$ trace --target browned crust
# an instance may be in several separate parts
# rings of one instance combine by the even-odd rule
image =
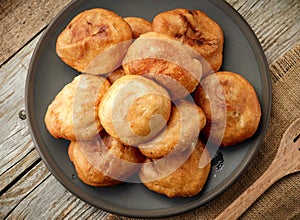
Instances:
[[[130,46],[122,64],[126,74],[141,75],[152,78],[168,90],[172,99],[177,100],[182,99],[194,91],[202,76],[202,65],[200,59],[201,57],[191,48],[183,44],[164,34],[153,32],[145,33]]]
[[[103,129],[98,116],[98,110],[100,102],[102,98],[110,86],[110,83],[102,77],[82,74],[82,75],[77,76],[59,92],[48,107],[44,120],[47,129],[52,136],[56,138],[64,138],[68,140],[88,140],[92,139]],[[81,88],[82,85],[88,88]]]
[[[165,122],[169,119],[171,108],[171,101],[167,91],[161,86],[156,83],[152,80],[141,76],[133,75],[126,75],[115,81],[104,96],[100,104],[98,113],[102,124],[105,129],[109,134],[127,145],[135,146],[152,138],[160,132],[165,127]]]
[[[136,38],[137,38],[141,35],[146,33],[152,31],[152,23],[145,19],[138,17],[125,17],[124,20],[130,25],[132,32],[133,36],[131,37]]]
[[[207,125],[203,130],[206,137],[210,137],[214,140],[221,139],[221,146],[227,146],[235,144],[247,139],[253,135],[257,129],[260,121],[261,113],[260,104],[256,93],[253,87],[245,78],[238,74],[231,72],[227,72],[219,72],[210,75],[203,80],[195,92],[195,102],[202,108],[206,115],[207,119]],[[222,125],[225,125],[225,129],[223,133]],[[213,127],[212,123],[217,124]]]
[[[190,73],[181,67],[177,65],[164,60],[150,58],[145,59],[133,61],[124,65],[123,66],[127,74],[140,75],[150,76],[160,84],[165,87],[167,87],[171,97],[175,100],[180,99],[184,97],[193,92],[198,84],[198,80],[192,77]],[[171,87],[173,79],[180,84],[179,85],[185,88],[182,92],[180,92],[182,88],[177,88],[177,82]]]
[[[141,167],[140,176],[141,180],[145,186],[149,189],[158,193],[163,194],[169,197],[190,197],[198,194],[202,189],[205,184],[209,174],[210,170],[210,157],[209,153],[202,142],[199,141],[192,153],[189,157],[178,169],[169,175],[165,177],[158,179],[155,178],[160,176],[159,175],[170,166],[176,164],[177,157],[171,158],[163,163],[159,166],[157,166],[154,161],[150,164],[146,164],[152,160],[147,159],[145,164]],[[157,180],[151,181],[147,181],[150,179],[155,179]]]
[[[111,73],[107,76],[108,81],[112,84],[118,79],[125,75],[126,75],[124,69],[121,67],[117,69]]]
[[[58,55],[64,62],[80,72],[85,72],[93,60],[111,46],[120,44],[122,42],[130,41],[132,38],[132,34],[131,29],[127,22],[124,21],[122,17],[111,11],[100,8],[96,8],[88,10],[82,12],[72,19],[71,21],[58,37],[56,44],[56,51]],[[118,54],[122,56],[125,54]]]
[[[73,163],[77,174],[81,181],[88,185],[95,186],[109,186],[121,183],[121,181],[115,180],[105,175],[104,175],[98,170],[93,167],[84,156],[80,150],[80,149],[76,143],[77,142],[71,142],[68,149],[68,154],[70,159]]]
[[[206,118],[203,111],[196,104],[183,100],[181,100],[174,105],[173,105],[170,118],[168,122],[166,130],[157,135],[154,139],[148,142],[142,144],[138,146],[142,154],[150,158],[155,158],[153,159],[161,158],[167,155],[172,152],[178,154],[185,150],[193,144],[196,144],[200,130],[205,126],[206,122]]]
[[[179,8],[178,9],[167,11],[160,13],[154,17],[152,24],[153,30],[156,32],[162,33],[175,38],[177,40],[192,47],[195,50],[210,64],[210,67],[206,67],[205,74],[207,74],[207,72],[218,71],[222,64],[223,54],[222,56],[224,39],[223,32],[220,26],[213,20],[204,13],[198,10],[190,10]]]
[[[101,137],[103,138],[96,139],[92,141],[76,142],[71,142],[68,149],[69,158],[73,163],[79,178],[86,184],[93,186],[109,186],[121,183],[123,181],[129,177],[139,169],[140,165],[145,159],[137,149],[133,147],[129,146],[125,146],[121,143],[109,135],[106,134]],[[130,164],[123,164],[122,161],[127,161],[132,163]],[[90,148],[94,153],[90,154]],[[120,179],[115,178],[120,176]]]

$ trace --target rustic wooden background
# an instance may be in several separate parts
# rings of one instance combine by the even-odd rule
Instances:
[[[31,56],[38,40],[49,23],[62,8],[68,4],[71,0],[0,0],[0,122],[1,126],[0,131],[0,219],[22,219],[26,217],[32,219],[37,217],[42,219],[51,216],[51,218],[105,218],[108,214],[91,206],[80,200],[67,191],[50,173],[36,151],[30,135],[24,113],[25,100],[25,81]],[[300,41],[300,21],[299,17],[300,1],[296,0],[227,0],[248,22],[256,34],[265,52],[269,65],[273,62]]]

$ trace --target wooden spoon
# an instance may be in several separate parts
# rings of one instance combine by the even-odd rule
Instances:
[[[216,220],[237,219],[256,199],[274,183],[281,178],[289,174],[294,173],[300,171],[300,118],[299,118],[291,124],[285,132],[282,138],[276,155],[273,161],[268,168],[259,179],[258,179],[229,206],[221,213],[217,216]]]

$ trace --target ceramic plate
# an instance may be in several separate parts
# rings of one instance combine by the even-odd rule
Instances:
[[[33,139],[42,158],[54,176],[70,191],[84,201],[94,206],[109,212],[121,215],[136,217],[162,217],[179,214],[198,207],[217,197],[233,183],[243,172],[254,157],[259,148],[264,137],[270,112],[271,100],[271,91],[267,65],[264,53],[255,35],[249,26],[235,10],[222,0],[161,0],[157,1],[143,0],[130,0],[126,1],[118,0],[80,0],[73,1],[59,13],[43,34],[36,48],[31,61],[26,83],[26,109],[30,128]],[[189,198],[168,198],[150,191],[139,183],[126,183],[111,187],[92,187],[84,184],[79,180],[67,154],[68,141],[55,139],[49,135],[44,123],[44,116],[48,106],[60,90],[76,76],[78,72],[64,64],[55,53],[55,45],[57,37],[75,15],[86,9],[94,8],[96,7],[106,8],[113,11],[122,16],[135,16],[142,17],[151,21],[154,16],[160,12],[177,8],[197,9],[206,13],[222,27],[224,34],[224,57],[222,69],[239,73],[247,79],[254,87],[258,95],[262,110],[262,118],[256,134],[251,138],[235,146],[220,149],[215,156],[208,180],[202,192],[196,196]]]

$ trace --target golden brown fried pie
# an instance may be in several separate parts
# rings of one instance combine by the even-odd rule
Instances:
[[[136,146],[141,143],[149,140],[159,133],[164,127],[170,115],[171,107],[171,102],[167,91],[162,87],[150,79],[141,76],[133,75],[126,75],[115,81],[104,96],[100,104],[99,111],[99,115],[102,125],[109,134],[127,145]]]
[[[98,115],[98,110],[100,101],[110,86],[110,83],[104,78],[97,76],[83,74],[75,77],[72,82],[68,84],[60,91],[52,102],[48,107],[45,117],[45,123],[48,130],[53,137],[58,138],[64,138],[70,140],[88,140],[93,138],[98,135],[99,132],[102,128]]]
[[[100,135],[97,139],[89,141],[79,141],[81,142],[72,141],[69,146],[68,152],[70,160],[72,161],[74,165],[79,178],[85,183],[92,186],[111,186],[122,182],[126,180],[140,168],[140,165],[145,159],[135,147],[125,146],[121,143],[109,135],[105,134],[101,139]]]
[[[56,47],[57,54],[65,63],[83,74],[76,77],[60,91],[48,107],[45,117],[45,124],[50,134],[56,138],[64,138],[71,141],[68,150],[69,156],[81,181],[92,186],[109,186],[132,180],[128,178],[138,171],[140,180],[149,190],[171,197],[190,197],[198,194],[203,188],[209,175],[211,164],[210,155],[205,145],[199,138],[199,133],[203,133],[209,143],[213,143],[217,146],[230,146],[245,140],[255,133],[259,125],[261,114],[260,104],[253,86],[240,75],[232,72],[218,72],[222,64],[224,38],[222,30],[219,25],[204,13],[198,10],[191,10],[180,8],[159,13],[154,18],[152,23],[142,18],[134,17],[123,18],[111,11],[99,7],[82,12],[73,18],[57,38]],[[191,98],[197,103],[190,102]],[[193,97],[188,97],[191,93]]]
[[[203,110],[207,118],[207,124],[203,130],[207,138],[210,137],[213,141],[218,142],[220,141],[222,146],[227,146],[235,144],[244,140],[252,136],[257,129],[260,121],[261,111],[260,104],[253,86],[244,78],[240,75],[232,72],[217,72],[206,77],[200,84],[195,93],[195,101]]]
[[[132,34],[131,29],[127,22],[122,17],[111,11],[100,8],[96,8],[88,10],[82,12],[75,17],[71,21],[58,37],[56,44],[56,51],[59,57],[67,64],[80,72],[92,74],[106,74],[113,71],[119,67],[129,45],[130,45],[132,38]]]
[[[134,42],[129,48],[122,64],[126,74],[139,75],[144,75],[153,79],[168,90],[172,99],[177,100],[183,98],[195,90],[202,76],[202,66],[199,54],[189,47],[181,43],[166,35],[153,32],[149,32],[142,35],[137,39]]]
[[[182,153],[176,156],[159,159],[157,160],[148,158],[142,166],[139,176],[144,185],[149,189],[158,193],[163,194],[169,197],[190,197],[195,195],[199,193],[202,189],[207,179],[208,175],[210,171],[210,156],[204,144],[200,140],[193,149],[190,155],[186,161],[185,159],[181,165],[177,162],[181,160]],[[169,174],[168,173],[170,169],[176,170]]]
[[[152,26],[154,31],[168,35],[181,42],[192,47],[196,51],[208,62],[209,66],[206,66],[204,73],[205,74],[212,72],[218,71],[221,66],[222,62],[223,54],[222,56],[224,38],[222,30],[219,25],[204,13],[198,10],[189,10],[181,8],[160,13],[153,18]]]
[[[137,38],[141,35],[146,33],[152,31],[152,24],[148,21],[142,18],[138,17],[125,17],[124,20],[130,25],[132,32],[133,36],[131,37],[136,38]]]
[[[148,142],[143,143],[138,146],[142,154],[150,158],[161,158],[167,155],[172,152],[180,153],[185,150],[193,144],[195,145],[197,143],[198,137],[200,130],[204,127],[206,123],[206,119],[204,114],[202,110],[195,104],[184,100],[180,100],[179,102],[175,103],[172,107],[171,115],[167,125],[167,128],[159,134],[153,139]]]

